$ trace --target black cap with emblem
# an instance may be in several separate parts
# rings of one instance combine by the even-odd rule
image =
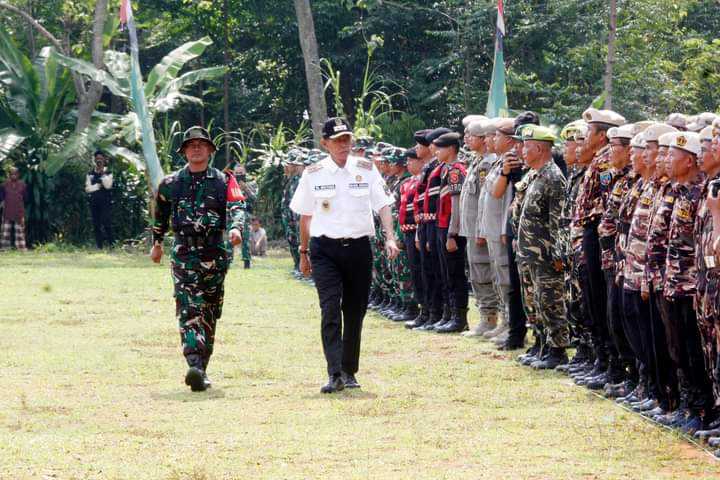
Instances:
[[[335,117],[329,119],[325,122],[323,127],[322,134],[323,139],[335,139],[345,135],[353,136],[352,130],[348,122],[343,118],[339,117]]]

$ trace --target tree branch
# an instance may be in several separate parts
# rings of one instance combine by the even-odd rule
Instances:
[[[67,52],[59,40],[46,29],[36,20],[26,12],[19,8],[1,1],[0,2],[0,8],[4,8],[13,12],[21,16],[45,37],[62,53],[67,54]]]

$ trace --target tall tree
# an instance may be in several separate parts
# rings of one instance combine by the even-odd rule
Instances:
[[[605,97],[604,108],[608,109],[612,109],[612,98],[613,72],[615,61],[616,32],[617,28],[617,0],[610,0],[610,17],[608,41],[608,49],[605,76],[604,79],[604,87]]]
[[[78,105],[78,117],[76,125],[76,132],[81,132],[89,125],[92,115],[102,95],[103,87],[99,82],[87,79],[79,74],[73,72],[73,77]],[[99,69],[103,69],[104,42],[104,31],[107,14],[108,0],[97,0],[94,11],[93,30],[93,35],[91,43],[91,55],[94,66]],[[67,55],[72,55],[70,45],[65,45],[51,33],[39,22],[27,12],[9,3],[0,1],[0,8],[8,10],[23,17],[26,21],[42,35],[59,51]]]
[[[309,100],[312,125],[315,144],[319,145],[321,135],[322,125],[327,116],[327,107],[324,92],[322,76],[319,60],[318,47],[311,7],[310,0],[294,0],[295,7],[299,30],[299,39],[303,53]]]

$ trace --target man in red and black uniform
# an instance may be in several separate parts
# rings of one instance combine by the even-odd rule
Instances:
[[[460,134],[452,132],[442,135],[434,140],[437,158],[441,163],[441,178],[437,214],[437,248],[440,253],[441,272],[443,283],[447,285],[448,301],[451,308],[451,319],[434,330],[439,333],[453,333],[468,330],[467,313],[468,298],[467,277],[465,271],[465,262],[467,239],[459,236],[460,221],[459,198],[466,175],[466,169],[464,164],[458,160],[458,154],[460,147]]]
[[[411,148],[404,153],[407,159],[407,168],[412,178],[405,181],[400,187],[400,195],[398,213],[398,220],[409,264],[415,297],[420,306],[420,314],[416,318],[427,318],[427,309],[425,305],[425,293],[420,260],[420,253],[416,246],[417,223],[414,212],[414,205],[420,173],[423,165],[422,161],[419,157],[415,148]],[[414,318],[406,324],[415,322]]]
[[[426,331],[431,331],[450,320],[451,316],[448,301],[447,285],[442,280],[442,274],[440,260],[441,253],[437,248],[438,243],[437,236],[437,210],[440,191],[441,173],[443,167],[437,159],[435,153],[436,147],[431,143],[445,133],[452,133],[448,128],[439,128],[429,132],[426,136],[426,141],[430,142],[430,150],[434,158],[428,166],[423,178],[425,186],[422,215],[423,223],[420,229],[424,231],[425,242],[420,241],[420,248],[425,249],[425,254],[428,259],[423,267],[427,282],[426,288],[427,302],[430,312],[429,320],[421,327],[416,328]],[[429,288],[432,283],[433,288]]]

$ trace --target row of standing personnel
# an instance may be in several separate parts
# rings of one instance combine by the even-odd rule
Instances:
[[[570,374],[576,383],[603,393],[658,422],[709,439],[711,445],[720,445],[718,414],[720,389],[717,253],[717,201],[709,192],[720,171],[720,120],[710,113],[689,117],[673,113],[664,122],[644,121],[630,124],[616,112],[589,108],[580,120],[567,124],[558,138],[530,111],[511,119],[490,119],[474,115],[464,118],[464,148],[458,134],[443,128],[416,132],[415,147],[405,150],[358,137],[353,151],[374,161],[396,199],[393,210],[396,232],[405,247],[393,262],[383,258],[382,248],[375,248],[370,307],[414,330],[494,338],[500,349],[523,348],[528,327],[535,341],[519,362],[537,369],[553,369]],[[481,320],[468,331],[468,277]],[[569,361],[565,350],[575,346],[576,355]]]

